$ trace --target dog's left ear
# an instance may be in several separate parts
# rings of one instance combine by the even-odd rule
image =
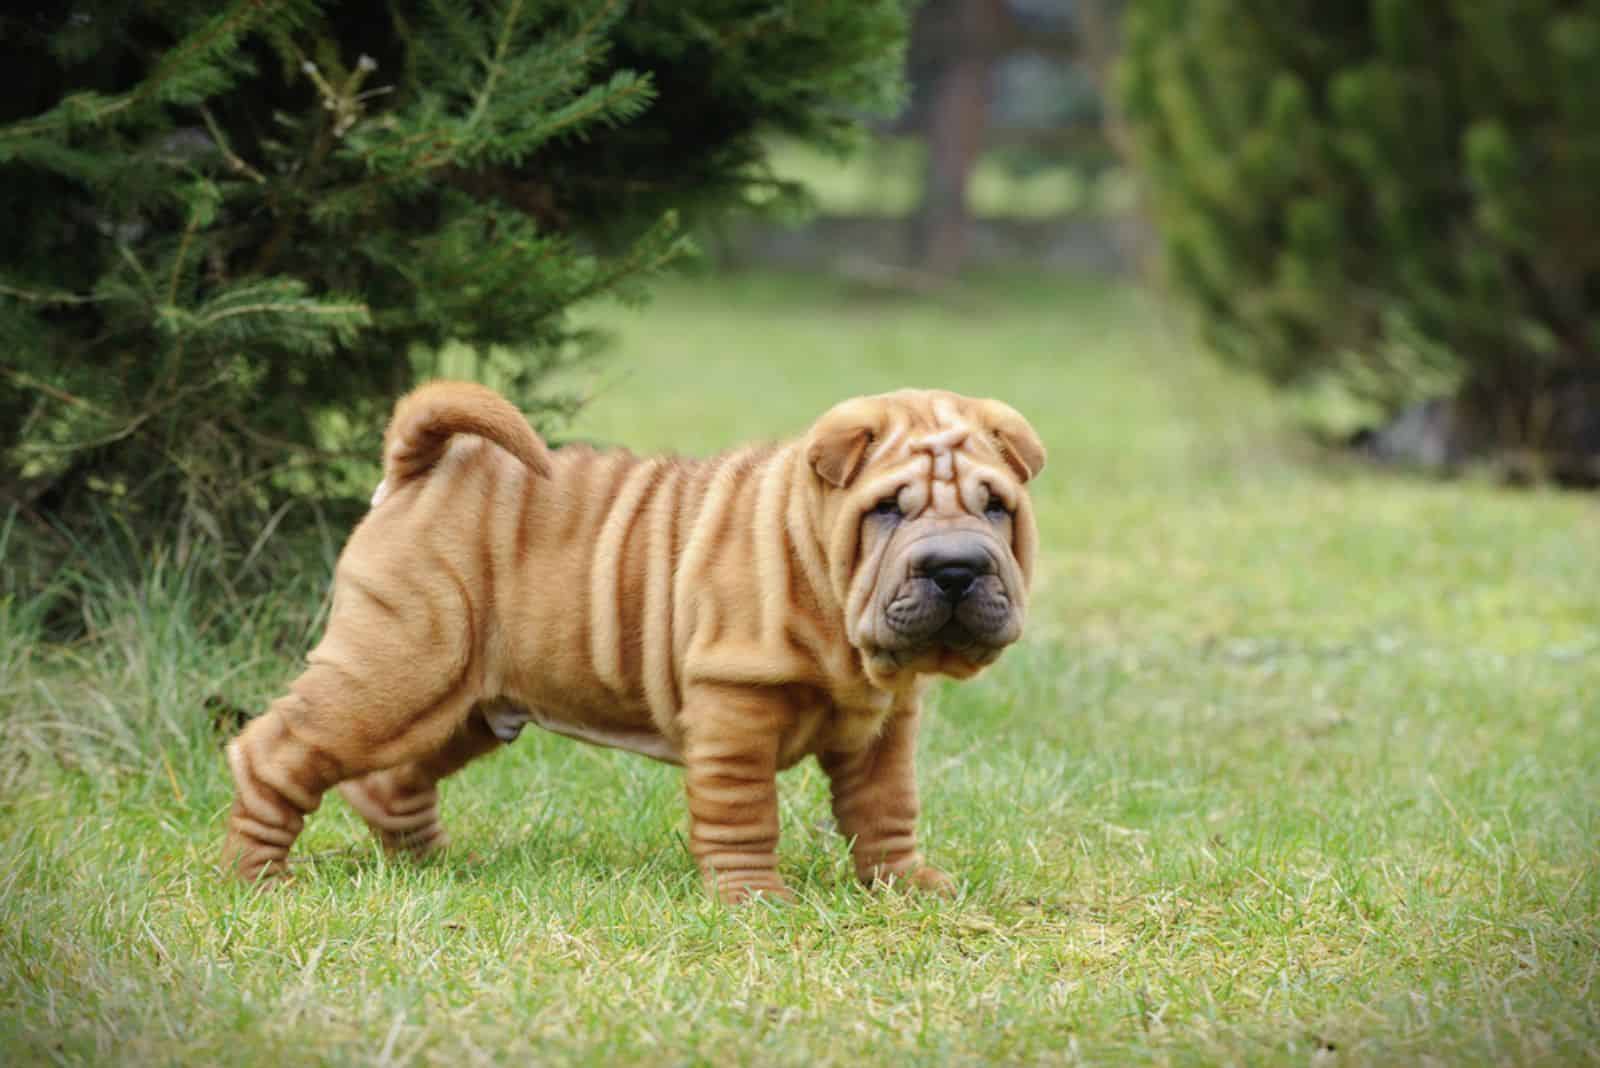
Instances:
[[[859,472],[868,449],[878,432],[878,425],[857,402],[847,401],[830,410],[814,425],[807,438],[805,453],[808,464],[820,478],[837,488],[847,487]]]
[[[983,420],[1007,463],[1024,483],[1041,473],[1046,461],[1046,451],[1036,432],[1021,414],[1002,402],[990,400],[983,402]]]

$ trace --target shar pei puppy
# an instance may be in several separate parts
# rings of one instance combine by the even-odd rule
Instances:
[[[778,772],[813,754],[829,777],[838,830],[851,842],[859,877],[949,892],[951,878],[923,861],[914,832],[919,807],[912,760],[922,692],[932,675],[971,676],[992,662],[1022,631],[1037,534],[1025,484],[1044,467],[1045,449],[1025,418],[1003,403],[914,389],[845,401],[826,413],[801,439],[698,461],[568,447],[552,454],[510,403],[483,386],[437,381],[400,400],[385,438],[383,482],[336,564],[330,619],[301,676],[226,749],[237,793],[228,818],[225,862],[247,881],[281,872],[306,816],[335,785],[390,849],[424,854],[444,844],[436,784],[468,762],[514,740],[525,724],[684,766],[693,852],[712,892],[731,903],[757,893],[787,896],[777,870]]]

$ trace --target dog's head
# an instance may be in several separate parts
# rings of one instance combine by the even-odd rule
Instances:
[[[831,583],[844,609],[849,642],[864,654],[869,673],[880,683],[909,672],[969,676],[995,660],[1003,648],[1020,637],[1038,537],[1026,485],[1045,465],[1045,449],[1026,419],[1005,404],[938,391],[906,390],[846,401],[825,414],[808,433],[804,454],[816,479],[822,503],[818,511]]]

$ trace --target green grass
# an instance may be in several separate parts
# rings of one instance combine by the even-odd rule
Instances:
[[[92,590],[91,637],[66,648],[35,645],[37,604],[0,600],[0,1057],[10,1063],[928,1063],[1595,1063],[1600,1060],[1600,512],[1593,497],[1389,478],[1313,455],[1288,434],[1279,402],[1194,355],[1137,293],[1106,283],[1022,277],[989,280],[962,310],[863,300],[812,278],[760,277],[670,285],[645,312],[604,311],[622,341],[577,434],[690,453],[797,431],[836,398],[920,383],[1000,396],[1030,415],[1052,451],[1035,491],[1045,548],[1027,641],[978,682],[939,689],[921,752],[926,852],[965,882],[958,901],[871,895],[854,886],[813,765],[784,775],[782,862],[800,903],[726,910],[705,899],[685,848],[678,772],[536,732],[445,786],[455,851],[425,866],[385,862],[339,800],[311,818],[293,885],[259,897],[220,879],[213,865],[230,788],[200,701],[213,692],[257,708],[284,683],[317,627],[320,575],[286,576],[278,599],[219,605],[177,553],[136,569],[97,555],[60,580]]]

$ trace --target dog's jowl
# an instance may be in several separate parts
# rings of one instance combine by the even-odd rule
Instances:
[[[922,688],[933,674],[970,677],[1021,633],[1037,535],[1025,484],[1044,466],[1045,450],[1026,420],[1001,402],[915,390],[845,401],[824,415],[801,440],[692,461],[570,447],[551,454],[516,410],[494,392],[471,384],[430,383],[400,401],[386,437],[384,480],[336,566],[331,617],[303,675],[227,748],[236,787],[224,855],[247,881],[280,872],[305,817],[335,785],[390,849],[425,853],[444,844],[435,785],[467,762],[512,741],[527,724],[684,766],[693,851],[712,889],[726,900],[786,892],[776,872],[778,771],[814,754],[831,780],[834,813],[862,878],[947,891],[950,878],[924,862],[916,843],[917,794],[912,761]]]

